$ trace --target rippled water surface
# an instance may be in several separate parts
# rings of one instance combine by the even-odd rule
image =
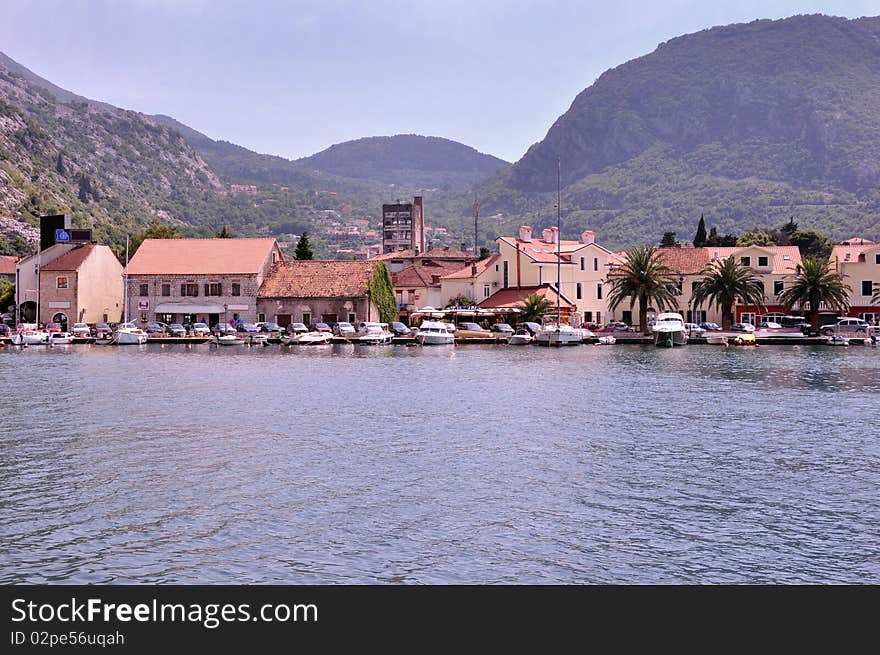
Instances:
[[[637,346],[581,347],[558,350],[480,346],[423,348],[334,346],[326,349],[151,347],[80,347],[0,351],[0,582],[357,583],[755,583],[880,582],[880,453],[875,426],[880,408],[880,348],[778,347],[747,349],[695,346],[671,350]]]

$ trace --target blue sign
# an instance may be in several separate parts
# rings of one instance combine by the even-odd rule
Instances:
[[[68,231],[64,229],[55,229],[55,239],[56,243],[69,242],[71,239],[70,235]]]

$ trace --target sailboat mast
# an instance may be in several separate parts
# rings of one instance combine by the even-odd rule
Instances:
[[[561,166],[559,156],[557,160],[557,230],[556,234],[557,264],[557,332],[560,331],[561,315],[561,254],[560,250],[561,246],[561,232],[560,217],[561,213],[560,204],[561,200],[560,183],[560,170]]]
[[[127,281],[128,283],[127,275],[129,259],[129,235],[127,235],[126,240],[126,256],[125,260],[126,262],[124,272],[124,323],[128,323],[128,294]]]

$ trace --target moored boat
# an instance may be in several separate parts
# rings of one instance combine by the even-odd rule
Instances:
[[[508,345],[526,345],[530,344],[534,341],[534,337],[527,329],[521,328],[515,333],[509,336],[507,340]]]
[[[50,337],[49,341],[50,345],[69,345],[73,343],[74,337],[71,333],[67,332],[54,332],[50,333]]]
[[[118,326],[113,339],[113,343],[120,345],[139,345],[146,344],[148,338],[146,333],[134,324],[130,323],[122,323]]]
[[[316,331],[312,331],[301,335],[292,342],[298,345],[308,345],[313,346],[330,344],[333,337],[332,333]]]
[[[850,345],[850,339],[842,335],[833,335],[828,337],[827,338],[827,344],[833,346],[846,346]]]
[[[581,332],[566,324],[549,323],[543,326],[535,337],[535,344],[546,346],[560,346],[577,345],[581,344],[583,338]]]
[[[450,329],[448,324],[441,321],[427,320],[422,322],[414,339],[421,345],[450,345],[454,344],[454,333]]]
[[[606,335],[598,338],[597,343],[600,345],[615,345],[616,341],[615,337],[611,335]]]
[[[360,345],[380,345],[391,344],[393,339],[393,334],[387,328],[387,324],[367,322],[363,326],[363,333],[356,339]]]
[[[217,341],[218,345],[223,346],[229,346],[244,345],[244,339],[236,334],[226,334],[217,337]]]
[[[655,345],[663,347],[669,347],[686,345],[688,338],[682,315],[674,312],[663,312],[658,315],[655,323],[651,328],[654,334]]]

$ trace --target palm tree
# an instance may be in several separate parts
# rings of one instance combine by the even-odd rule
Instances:
[[[519,314],[519,319],[524,322],[540,322],[543,316],[548,313],[553,309],[553,305],[546,298],[533,293],[526,297],[523,301],[523,306]]]
[[[793,278],[793,283],[780,294],[779,299],[789,311],[796,306],[804,310],[809,307],[808,312],[812,333],[819,333],[819,308],[823,303],[837,310],[845,311],[848,305],[851,288],[845,283],[842,274],[832,270],[829,261],[812,257],[805,257]]]
[[[880,283],[873,284],[873,295],[871,300],[871,304],[880,304]]]
[[[759,275],[752,269],[739,263],[734,257],[729,257],[711,263],[703,273],[703,277],[694,287],[692,302],[694,307],[700,307],[705,301],[721,309],[722,330],[729,330],[731,326],[733,308],[737,301],[747,305],[763,306],[765,297],[763,283]]]
[[[625,251],[625,259],[623,263],[613,267],[606,280],[611,287],[608,297],[609,308],[613,311],[625,300],[629,299],[630,309],[638,302],[639,306],[639,328],[642,333],[647,333],[647,311],[649,304],[655,304],[659,310],[675,306],[679,294],[678,279],[670,268],[663,263],[663,255],[656,247],[634,246]]]

